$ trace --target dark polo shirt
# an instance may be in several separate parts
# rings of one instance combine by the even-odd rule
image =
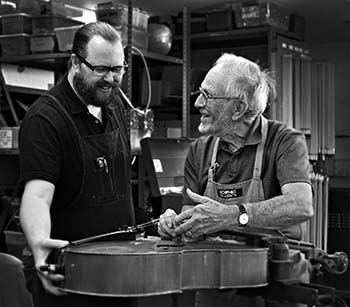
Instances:
[[[20,179],[22,184],[31,179],[40,179],[48,181],[52,183],[56,186],[56,192],[60,192],[65,193],[68,199],[74,200],[79,191],[82,178],[82,166],[80,150],[77,141],[77,137],[71,127],[48,101],[48,97],[40,97],[31,107],[25,117],[21,127],[19,136],[20,158]],[[102,113],[103,119],[103,124],[91,114],[88,111],[87,107],[77,96],[71,87],[67,79],[67,74],[49,93],[57,98],[71,116],[77,128],[78,132],[81,136],[85,136],[99,134],[112,130],[111,122],[112,112],[110,108],[104,108]],[[112,108],[118,112],[123,113],[124,109],[121,103]],[[126,132],[126,123],[122,122],[117,124]]]
[[[262,177],[263,187],[266,199],[281,195],[281,187],[285,184],[295,182],[305,182],[310,184],[308,152],[304,135],[300,132],[294,129],[288,128],[280,122],[268,120],[268,133],[263,155],[261,179]],[[255,121],[243,148],[234,153],[230,151],[225,143],[221,141],[219,145],[217,157],[218,168],[217,168],[214,181],[224,184],[228,184],[241,182],[252,178],[256,151],[258,145],[261,141],[261,120],[259,116]],[[203,195],[207,184],[208,176],[208,171],[211,161],[216,136],[202,136],[192,143],[185,165],[185,188],[189,188],[194,192]],[[185,192],[183,204],[192,204]]]

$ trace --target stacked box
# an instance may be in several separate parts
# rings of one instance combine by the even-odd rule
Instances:
[[[22,13],[17,13],[15,14],[11,14],[1,15],[1,28],[2,34],[15,34],[24,33],[28,34],[32,33],[32,16],[28,14]]]
[[[255,2],[247,2],[232,4],[233,9],[235,13],[235,22],[237,28],[250,27],[269,25],[277,27],[288,31],[289,21],[289,16],[282,7],[270,1],[259,2],[253,1]]]
[[[149,36],[148,36],[147,32],[133,28],[132,31],[132,45],[139,49],[146,50],[148,49]],[[120,32],[123,46],[127,46],[127,40],[128,30],[127,26],[122,26],[122,28]]]
[[[30,38],[30,49],[32,53],[51,53],[55,51],[56,47],[56,35],[54,34],[35,34],[37,35],[32,35]]]
[[[76,32],[82,25],[78,25],[80,26],[63,27],[57,28],[54,29],[56,34],[58,45],[58,50],[64,52],[69,51],[72,49],[74,36]]]
[[[81,25],[83,24],[82,22],[69,18],[57,15],[39,15],[41,16],[36,16],[32,18],[32,22],[33,32],[35,34],[50,34],[54,33],[54,29],[57,28],[65,27],[69,27]]]
[[[3,56],[24,55],[29,54],[31,53],[30,46],[30,35],[25,33],[21,33],[21,34],[0,35],[0,41],[1,51]]]
[[[121,4],[115,4],[112,2],[108,2],[104,3],[99,3],[95,12],[97,20],[106,22],[120,29],[124,26],[128,25],[128,6]],[[146,11],[136,8],[133,8],[132,25],[135,29],[142,31],[147,32],[147,27],[148,23],[149,15]]]

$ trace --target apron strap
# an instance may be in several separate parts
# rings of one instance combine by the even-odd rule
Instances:
[[[268,132],[268,123],[267,119],[263,116],[261,114],[261,126],[262,140],[260,144],[258,145],[255,158],[254,168],[253,175],[253,179],[260,179],[261,175],[262,163],[263,154]]]
[[[216,160],[217,154],[220,138],[217,138],[214,144],[212,155],[211,162],[208,172],[208,182],[214,180],[214,174],[216,166]]]
[[[85,179],[86,173],[86,153],[80,137],[80,134],[73,120],[67,111],[59,101],[57,98],[50,94],[45,94],[43,95],[53,102],[53,106],[57,108],[56,109],[71,125],[75,134],[76,134],[78,142],[78,145],[81,152],[82,162],[83,168],[82,166],[83,172],[83,177],[79,192],[76,198],[73,203],[75,203],[80,197],[82,193],[83,187],[83,183]]]

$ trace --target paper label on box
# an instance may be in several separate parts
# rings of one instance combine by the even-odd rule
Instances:
[[[0,148],[12,148],[13,132],[14,131],[10,130],[0,129]]]
[[[161,161],[158,159],[153,159],[153,162],[156,174],[157,173],[162,173],[163,171],[163,169]]]
[[[257,6],[242,7],[242,17],[243,19],[254,18],[260,18],[260,15],[259,6],[255,5]]]

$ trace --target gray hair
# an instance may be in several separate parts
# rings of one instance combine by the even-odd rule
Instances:
[[[275,98],[276,92],[275,82],[269,71],[261,69],[259,65],[243,57],[234,55],[234,54],[225,53],[216,61],[215,66],[219,64],[224,76],[224,82],[226,85],[226,94],[240,97],[243,100],[247,102],[250,112],[247,113],[247,117],[251,119],[255,118],[258,115],[262,114],[266,108],[269,99],[271,94],[273,99]]]

